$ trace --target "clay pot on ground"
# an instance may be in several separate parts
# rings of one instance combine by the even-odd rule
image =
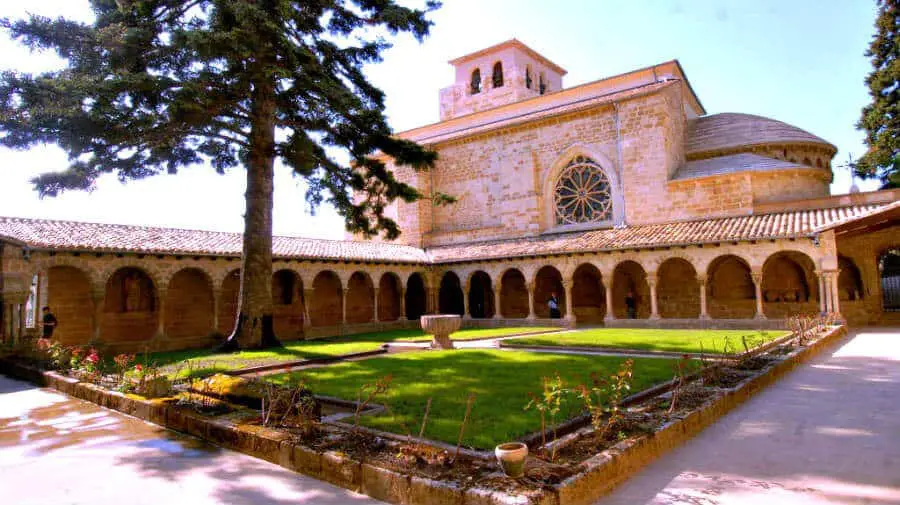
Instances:
[[[525,462],[528,452],[528,447],[524,443],[518,442],[499,444],[495,449],[495,455],[501,467],[506,475],[513,478],[524,476]]]

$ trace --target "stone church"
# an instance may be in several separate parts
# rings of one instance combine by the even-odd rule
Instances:
[[[461,313],[469,326],[540,324],[672,327],[778,327],[793,313],[833,313],[853,324],[900,324],[900,190],[829,195],[835,146],[809,132],[774,119],[738,113],[708,114],[676,60],[568,88],[563,86],[564,69],[515,39],[451,60],[456,76],[454,84],[440,91],[440,122],[397,134],[434,148],[441,156],[433,170],[419,173],[396,166],[395,175],[427,195],[441,192],[456,196],[456,204],[436,207],[429,198],[388,209],[404,231],[397,243],[355,240],[336,241],[275,237],[273,290],[276,334],[286,340],[414,326],[423,312]],[[240,234],[15,218],[0,218],[0,336],[7,341],[36,330],[40,306],[51,305],[60,323],[55,337],[68,345],[98,339],[122,349],[171,349],[208,345],[215,335],[230,332],[235,321],[241,242]],[[550,319],[547,302],[553,293],[560,299],[561,319]],[[629,318],[624,301],[629,292],[636,301],[636,319]]]

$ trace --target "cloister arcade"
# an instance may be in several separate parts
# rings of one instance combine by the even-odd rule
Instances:
[[[806,241],[770,241],[751,247],[737,244],[583,254],[431,265],[312,261],[275,261],[271,283],[275,332],[283,341],[418,326],[419,315],[435,312],[463,314],[467,326],[530,324],[636,326],[718,324],[778,326],[791,313],[841,312],[841,304],[862,303],[871,293],[856,259]],[[130,349],[152,342],[157,348],[184,348],[208,345],[215,334],[226,335],[232,331],[238,304],[240,273],[237,258],[61,253],[41,253],[30,259],[22,276],[37,279],[35,307],[50,305],[61,322],[56,337],[65,344],[85,343],[95,339]],[[555,292],[560,302],[561,319],[550,321],[547,301]],[[635,320],[629,320],[624,298],[630,291],[636,300]]]

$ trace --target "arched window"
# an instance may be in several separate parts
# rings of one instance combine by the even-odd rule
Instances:
[[[476,94],[480,93],[481,89],[481,77],[479,69],[475,69],[471,74],[470,89],[470,94]]]
[[[547,87],[545,80],[545,78],[543,72],[539,74],[539,94],[543,95],[546,91]]]
[[[496,88],[502,87],[504,82],[503,73],[503,68],[501,62],[496,62],[493,67],[492,76],[493,87]]]
[[[528,89],[532,89],[533,81],[532,75],[531,72],[531,68],[530,66],[526,66],[525,80],[526,88]]]
[[[603,222],[612,219],[611,185],[608,177],[597,163],[589,158],[582,156],[577,156],[567,164],[560,174],[554,191],[555,221],[556,225],[564,225]]]

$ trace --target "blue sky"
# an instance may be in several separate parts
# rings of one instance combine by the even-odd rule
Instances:
[[[387,112],[392,126],[398,131],[438,121],[438,90],[453,83],[452,58],[516,37],[569,71],[563,83],[567,87],[675,58],[680,60],[693,87],[709,113],[742,112],[772,117],[804,128],[839,146],[836,164],[845,162],[849,152],[858,157],[864,150],[863,135],[853,127],[869,98],[863,81],[871,66],[864,53],[873,32],[876,5],[868,0],[826,1],[598,0],[446,0],[443,8],[432,16],[436,23],[431,37],[420,45],[409,37],[401,37],[379,65],[367,69],[372,80],[387,93]],[[244,176],[242,169],[221,177],[206,167],[196,167],[176,174],[121,185],[114,177],[102,180],[93,193],[68,193],[54,199],[38,199],[27,180],[42,172],[66,168],[65,154],[51,145],[24,152],[0,150],[0,215],[242,231]],[[282,169],[276,174],[275,233],[343,239],[343,223],[333,210],[324,206],[312,217],[303,199],[304,185]],[[32,0],[28,2],[2,2],[1,16],[20,17],[27,11],[46,15],[90,19],[87,0]],[[59,63],[53,56],[31,54],[0,35],[0,69],[43,70]],[[846,193],[851,182],[845,170],[836,170],[832,193]],[[876,182],[862,182],[862,189],[874,189]]]

